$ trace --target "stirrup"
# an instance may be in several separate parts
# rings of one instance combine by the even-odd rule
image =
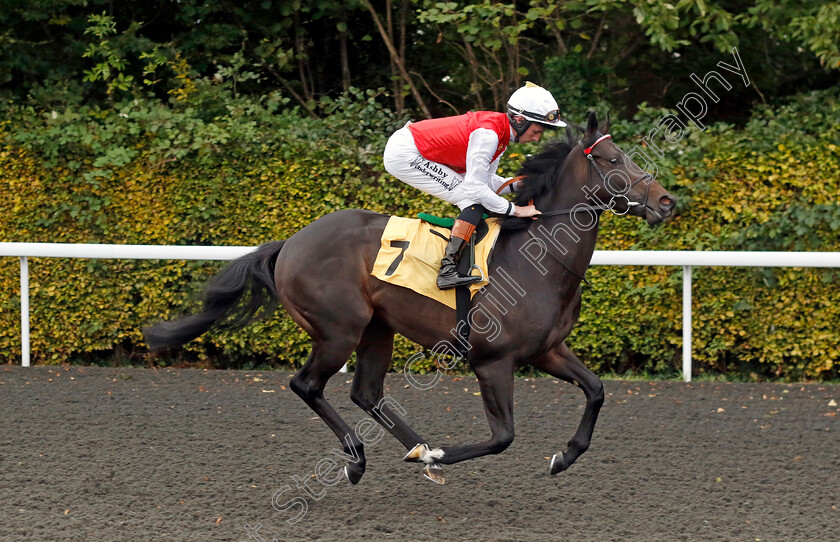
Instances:
[[[438,275],[436,283],[439,289],[444,290],[450,289],[458,287],[471,285],[481,281],[483,277],[479,277],[471,275],[462,276],[455,271],[455,273],[446,275]]]
[[[475,282],[481,282],[486,281],[488,280],[482,269],[477,264],[473,264],[469,269],[468,272],[468,276],[473,276],[472,273],[473,270],[478,270],[480,274],[480,277],[476,277],[481,279]]]

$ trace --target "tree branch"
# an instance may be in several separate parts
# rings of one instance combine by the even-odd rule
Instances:
[[[318,119],[318,115],[310,108],[306,100],[303,99],[289,84],[286,79],[281,76],[274,68],[274,67],[267,63],[264,59],[260,58],[261,65],[271,73],[284,87],[304,108],[313,118]]]
[[[599,23],[596,33],[594,37],[590,48],[586,56],[587,60],[591,59],[592,56],[596,50],[600,37],[601,37],[606,20],[606,12],[602,17]]]
[[[453,105],[449,102],[443,99],[435,93],[434,93],[421,74],[412,71],[411,74],[412,75],[418,76],[426,88],[430,93],[434,97],[440,102],[450,107],[454,111],[457,116],[461,112]]]
[[[478,63],[473,50],[467,39],[463,39],[465,47],[465,52],[475,88],[475,92],[478,100],[478,106],[480,110],[484,110],[484,106],[477,72],[478,68]]]
[[[399,56],[393,44],[383,26],[378,15],[369,0],[362,0],[362,2],[368,9],[387,48],[392,58],[397,65],[401,74],[409,84],[412,94],[426,117],[431,118],[432,116],[430,111],[423,100],[407,71],[402,60]]]

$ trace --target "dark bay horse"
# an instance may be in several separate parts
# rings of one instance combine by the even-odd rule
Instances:
[[[144,329],[146,342],[154,349],[180,345],[212,329],[243,326],[281,305],[312,339],[314,345],[306,363],[290,382],[290,387],[339,437],[349,461],[343,470],[351,483],[358,483],[365,471],[364,443],[322,395],[328,379],[338,372],[354,351],[358,354],[350,398],[410,450],[404,459],[425,464],[425,477],[443,484],[442,466],[506,450],[514,438],[513,407],[514,372],[527,364],[583,389],[587,404],[578,428],[565,450],[554,455],[550,468],[551,475],[566,469],[587,449],[604,396],[601,380],[583,365],[564,342],[580,314],[581,283],[595,248],[600,214],[605,210],[642,217],[653,226],[671,214],[676,200],[611,141],[607,127],[599,128],[595,114],[590,114],[582,141],[553,142],[523,165],[524,185],[515,198],[521,206],[531,200],[543,214],[538,220],[506,218],[494,250],[489,273],[491,283],[474,296],[467,361],[477,377],[491,432],[490,438],[480,443],[433,448],[395,413],[383,398],[383,382],[391,362],[395,331],[439,355],[457,352],[450,341],[457,336],[455,310],[407,289],[378,280],[371,272],[389,216],[362,210],[344,210],[322,217],[285,240],[269,242],[227,265],[205,288],[203,312]]]

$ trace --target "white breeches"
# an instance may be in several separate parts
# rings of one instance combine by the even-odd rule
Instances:
[[[398,130],[389,138],[384,153],[384,166],[389,173],[400,180],[424,192],[453,204],[463,209],[477,202],[463,188],[464,176],[456,172],[447,166],[423,158],[416,146],[412,134],[407,126]]]

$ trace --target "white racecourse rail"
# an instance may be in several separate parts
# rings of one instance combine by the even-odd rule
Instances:
[[[690,382],[692,373],[691,344],[692,312],[691,273],[692,267],[728,266],[743,267],[840,267],[840,252],[675,251],[601,251],[595,250],[591,265],[630,265],[683,267],[683,379]],[[149,259],[172,260],[231,260],[248,253],[257,247],[223,246],[210,247],[194,246],[127,245],[40,243],[5,243],[0,243],[0,257],[19,257],[21,266],[21,317],[22,339],[22,366],[30,366],[29,313],[29,290],[28,257],[84,258],[89,259]]]

